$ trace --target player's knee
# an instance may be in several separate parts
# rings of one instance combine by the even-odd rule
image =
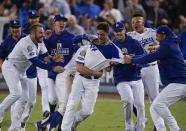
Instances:
[[[133,101],[122,101],[123,105],[123,108],[127,108],[131,107],[131,109],[133,105]]]
[[[57,98],[51,98],[50,100],[49,98],[49,102],[52,106],[53,105],[57,104]]]
[[[150,113],[153,114],[155,112],[155,108],[153,104],[151,104],[150,109]],[[153,115],[151,115],[151,116],[152,116]]]
[[[85,110],[84,110],[80,113],[84,116],[83,117],[87,118],[86,117],[90,116],[93,112],[93,110],[89,109]]]
[[[145,107],[143,103],[137,103],[136,106],[138,110],[143,110]]]
[[[93,112],[89,112],[91,111],[87,112],[89,111],[85,112],[82,112],[81,114],[84,119],[90,116]]]
[[[150,110],[154,110],[158,111],[165,107],[165,104],[159,102],[155,102],[155,100],[151,105],[150,109],[151,107],[152,109]]]
[[[29,105],[34,106],[36,103],[36,99],[32,100],[30,100],[28,101]]]
[[[11,94],[14,99],[18,99],[21,98],[21,93],[19,92],[15,92],[17,93],[13,93]]]
[[[28,103],[28,108],[31,112],[33,108],[35,104],[35,103]]]

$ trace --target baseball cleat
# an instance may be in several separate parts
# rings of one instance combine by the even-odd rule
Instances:
[[[43,117],[46,118],[50,115],[50,112],[49,111],[46,111],[43,113]]]
[[[72,126],[71,131],[77,131],[77,127],[79,126],[79,122],[74,122]]]
[[[25,128],[26,124],[22,122],[21,125],[21,131],[25,131]]]
[[[41,121],[39,121],[35,123],[35,127],[37,128],[37,131],[45,131],[45,128],[43,126],[42,128]]]

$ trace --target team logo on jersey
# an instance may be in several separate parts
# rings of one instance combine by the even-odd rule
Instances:
[[[154,41],[152,37],[148,37],[150,38],[142,38],[142,40],[140,40],[140,44],[141,43],[143,47],[148,44],[150,43],[154,43]]]
[[[28,52],[32,52],[34,49],[34,47],[30,45],[28,47],[27,45],[27,50]]]
[[[62,43],[57,43],[57,52],[58,54],[62,54]]]
[[[122,54],[128,54],[128,52],[127,48],[121,48]]]
[[[64,48],[62,43],[57,43],[57,53],[60,54],[65,55],[69,55],[70,51],[69,52],[69,48]]]

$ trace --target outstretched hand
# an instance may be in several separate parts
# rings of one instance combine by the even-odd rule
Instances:
[[[127,64],[131,64],[132,60],[132,57],[129,55],[124,55],[124,63]]]
[[[52,60],[56,62],[63,62],[64,60],[64,56],[61,54],[54,54],[56,55],[52,56]]]

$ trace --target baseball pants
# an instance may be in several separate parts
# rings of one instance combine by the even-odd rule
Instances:
[[[21,97],[22,89],[20,80],[22,76],[20,74],[13,65],[13,64],[6,60],[5,60],[2,66],[2,71],[3,75],[8,87],[10,93],[9,94],[2,102],[0,105],[0,123],[2,122],[3,118],[4,112],[8,110],[11,105],[13,104]]]
[[[132,118],[133,110],[133,103],[137,109],[137,123],[135,129],[138,131],[143,131],[145,127],[145,113],[144,96],[144,87],[142,81],[143,80],[138,80],[139,81],[122,82],[117,85],[117,89],[121,97],[121,100],[123,104],[123,109],[125,121],[125,124],[126,130],[133,130],[133,122]]]
[[[84,120],[93,113],[93,110],[96,102],[98,90],[99,90],[99,86],[100,80],[98,79],[93,79],[95,80],[89,79],[87,79],[76,73],[72,86],[72,88],[71,92],[69,96],[68,102],[66,108],[65,114],[63,118],[62,127],[62,131],[71,131],[71,126],[72,128],[73,123],[79,123]],[[80,102],[81,100],[82,107],[81,105],[82,109],[78,112],[76,112],[78,106]]]
[[[186,93],[186,84],[171,83],[163,89],[160,93],[155,99],[151,105],[150,110],[151,116],[155,125],[157,129],[157,131],[166,131],[166,128],[164,122],[167,124],[170,129],[170,131],[178,131],[179,129],[179,127],[175,119],[172,115],[169,109],[170,106],[174,104],[181,99],[185,97]]]
[[[58,102],[58,107],[59,105],[58,109],[58,113],[59,112],[63,115],[65,112],[66,107],[68,99],[69,92],[68,89],[67,80],[68,72],[64,71],[63,73],[59,73],[56,77],[56,84],[55,88],[56,86],[56,91]]]
[[[22,93],[21,97],[17,100],[14,107],[14,111],[12,117],[12,121],[11,125],[9,129],[17,129],[21,128],[21,122],[27,123],[26,122],[28,121],[30,114],[33,109],[34,106],[36,102],[36,98],[37,84],[37,78],[25,78],[24,81],[21,81],[22,89]]]
[[[41,69],[42,68],[37,68],[37,73],[39,84],[41,88],[41,98],[42,102],[41,100],[42,108],[42,112],[49,111],[50,111],[49,106],[48,95],[47,97],[48,91],[47,92],[48,88],[48,75],[47,70]]]
[[[48,78],[48,90],[47,94],[48,92],[48,97],[49,103],[53,105],[57,104],[58,100],[57,99],[56,89],[56,85],[55,82],[56,84],[55,80],[54,80],[50,78]]]
[[[29,95],[27,102],[27,105],[26,103],[24,111],[21,117],[21,122],[26,123],[28,120],[35,104],[36,103],[37,87],[37,78],[27,78],[27,83]]]
[[[150,65],[150,66],[142,68],[141,71],[142,80],[145,88],[149,97],[151,104],[154,99],[155,99],[159,92],[159,85],[160,81],[159,70],[157,65]]]

